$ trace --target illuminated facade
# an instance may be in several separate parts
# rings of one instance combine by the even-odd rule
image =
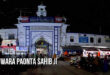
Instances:
[[[50,56],[54,54],[61,55],[63,52],[63,47],[66,46],[108,46],[109,48],[110,44],[110,40],[109,36],[105,35],[88,34],[80,33],[67,33],[66,31],[68,24],[65,24],[66,19],[61,17],[47,17],[47,12],[45,8],[47,7],[42,4],[38,6],[38,11],[36,12],[37,16],[20,16],[18,19],[18,24],[14,24],[17,26],[17,29],[1,29],[0,32],[1,37],[5,40],[7,39],[16,39],[18,48],[19,47],[27,47],[30,53],[35,53],[42,52],[42,53],[50,55]],[[10,38],[9,37],[10,35]]]

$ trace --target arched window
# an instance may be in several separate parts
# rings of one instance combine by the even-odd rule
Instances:
[[[39,10],[43,11],[45,9],[42,8]]]

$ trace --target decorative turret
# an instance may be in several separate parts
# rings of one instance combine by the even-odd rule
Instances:
[[[38,5],[38,12],[37,10],[36,15],[39,17],[43,17],[41,16],[46,17],[47,15],[46,6],[42,4]]]
[[[67,19],[63,16],[63,17],[58,16],[52,17],[46,17],[47,15],[46,6],[41,3],[42,4],[38,5],[38,9],[36,13],[37,16],[26,16],[26,13],[24,17],[23,15],[22,17],[21,12],[20,10],[20,16],[18,18],[18,23],[33,23],[34,21],[34,23],[38,22],[42,22],[55,23],[66,23]]]

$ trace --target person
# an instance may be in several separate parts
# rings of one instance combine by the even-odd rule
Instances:
[[[30,55],[26,54],[25,58],[28,58],[29,56]]]
[[[104,63],[103,67],[105,68],[103,68],[105,73],[106,72],[108,71],[108,63],[107,56],[105,56],[104,59]]]
[[[88,58],[87,56],[86,62],[85,69],[89,70],[90,58],[90,54],[92,53],[88,53]]]
[[[36,64],[38,61],[38,54],[35,55],[36,60]]]
[[[98,55],[94,58],[94,62],[93,60],[94,64],[95,69],[94,67],[95,71],[98,71],[100,66],[99,65],[99,60],[100,60],[98,56]]]
[[[81,56],[78,54],[77,53],[76,60],[77,68],[80,68],[80,64]]]
[[[65,56],[68,56],[68,52],[66,50],[64,53]]]
[[[57,55],[55,53],[52,58],[52,62],[54,62],[54,59],[58,58],[57,57]]]
[[[91,61],[90,60],[90,57],[91,53],[89,53],[87,58],[87,62]]]
[[[100,57],[100,51],[98,51],[98,57]]]
[[[88,55],[87,62],[87,70],[91,72],[92,72],[95,70],[93,69],[94,65],[93,63],[94,59],[93,54],[89,53]]]
[[[85,59],[81,54],[81,59],[79,63],[80,65],[80,67],[85,68],[85,63],[86,63]]]
[[[89,65],[90,69],[88,69],[92,72],[94,72],[94,64],[93,60],[94,62],[94,58],[93,54],[91,54],[90,61],[89,60]]]
[[[56,58],[56,54],[54,54],[53,56],[54,60]]]
[[[44,58],[44,55],[42,54],[40,54],[40,58]],[[43,64],[41,64],[41,68],[43,69]]]

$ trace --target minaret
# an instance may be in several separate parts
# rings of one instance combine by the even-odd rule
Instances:
[[[38,11],[36,13],[37,16],[40,17],[46,17],[47,15],[46,6],[42,4],[38,5]]]

